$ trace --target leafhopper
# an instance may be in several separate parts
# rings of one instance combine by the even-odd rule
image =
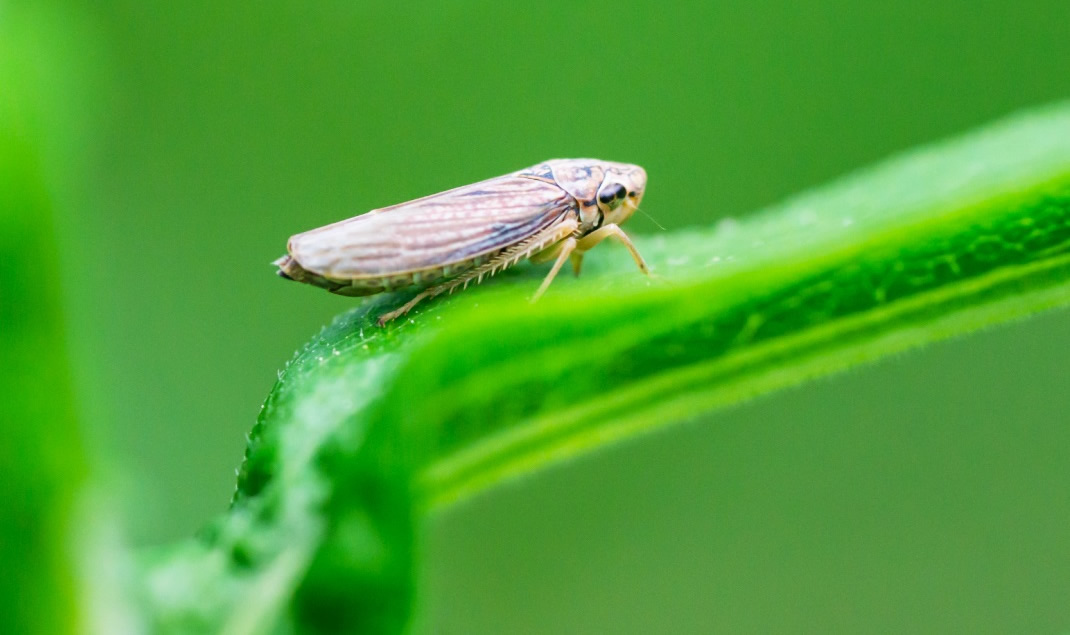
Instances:
[[[286,255],[274,262],[281,277],[328,289],[332,293],[351,296],[365,296],[417,285],[424,289],[404,305],[379,317],[380,326],[408,312],[422,300],[482,281],[528,257],[534,262],[553,261],[553,265],[531,300],[535,301],[544,293],[567,259],[578,276],[584,253],[608,237],[616,239],[628,249],[642,273],[650,275],[646,263],[620,225],[637,210],[646,185],[646,172],[636,165],[589,159],[556,159],[513,173],[384,208],[290,237]]]

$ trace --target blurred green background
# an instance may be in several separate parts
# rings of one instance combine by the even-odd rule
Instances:
[[[185,537],[227,505],[245,437],[280,367],[298,346],[354,301],[276,279],[269,266],[291,234],[365,211],[556,157],[591,156],[644,164],[651,178],[643,208],[669,230],[740,215],[902,149],[964,130],[1022,107],[1070,96],[1070,8],[1064,0],[980,4],[966,1],[816,2],[544,2],[516,7],[490,0],[438,2],[404,10],[392,2],[105,2],[0,3],[34,37],[26,55],[61,59],[45,93],[73,99],[46,113],[57,131],[47,144],[76,401],[101,476],[121,492],[131,541],[146,545]],[[435,522],[428,607],[445,632],[654,631],[666,630],[948,630],[1053,632],[1070,628],[1070,376],[1065,371],[1070,315],[1063,312],[910,355],[761,401],[555,471],[552,476],[485,497]],[[661,231],[639,215],[628,224],[635,233]]]

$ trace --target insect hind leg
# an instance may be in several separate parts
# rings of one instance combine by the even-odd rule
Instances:
[[[528,239],[502,251],[492,259],[460,276],[429,288],[421,292],[397,309],[381,315],[377,321],[379,327],[405,314],[425,299],[434,297],[443,293],[451,292],[460,286],[466,287],[470,282],[480,283],[483,279],[514,265],[519,261],[543,250],[554,243],[571,241],[574,247],[576,240],[570,236],[575,231],[578,224],[575,220],[570,218],[548,228]],[[558,255],[558,262],[536,294],[536,300],[547,287],[561,265],[562,256]],[[573,251],[571,246],[568,251]]]
[[[382,327],[388,322],[393,320],[405,314],[417,305],[418,303],[427,298],[432,297],[442,291],[437,291],[438,287],[433,287],[421,292],[415,296],[405,304],[393,311],[380,315],[377,321],[378,326]]]

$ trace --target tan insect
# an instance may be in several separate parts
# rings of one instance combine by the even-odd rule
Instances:
[[[532,300],[540,298],[568,258],[578,276],[584,252],[610,236],[626,245],[642,273],[649,274],[647,265],[630,239],[618,226],[636,211],[646,186],[646,173],[640,166],[590,159],[557,159],[509,174],[368,213],[290,237],[287,254],[274,262],[281,277],[318,286],[341,295],[364,296],[416,285],[426,287],[406,304],[378,318],[381,325],[410,311],[419,301],[481,281],[527,257],[534,262],[555,261]]]

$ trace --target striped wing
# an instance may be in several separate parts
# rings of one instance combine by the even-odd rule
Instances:
[[[575,200],[566,192],[548,180],[513,174],[485,181],[379,210],[293,236],[288,243],[289,255],[305,270],[333,280],[381,278],[464,263],[480,256],[495,253],[565,219],[575,208]]]

